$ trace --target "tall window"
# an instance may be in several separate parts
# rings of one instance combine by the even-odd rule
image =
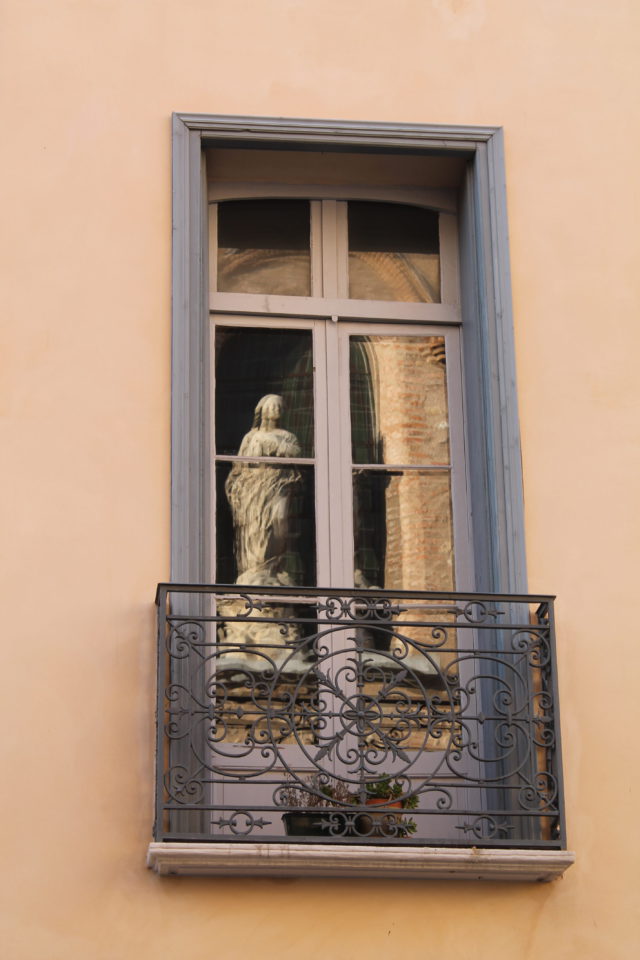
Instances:
[[[242,325],[312,333],[314,454],[302,454],[298,472],[313,478],[314,492],[305,486],[319,516],[321,490],[330,489],[329,529],[340,534],[322,543],[326,523],[315,520],[315,581],[325,577],[328,563],[333,583],[357,569],[374,583],[390,554],[382,534],[357,525],[362,512],[353,502],[353,473],[347,481],[350,436],[343,427],[351,404],[346,355],[349,337],[396,336],[443,337],[449,429],[455,586],[489,592],[520,593],[526,590],[521,472],[510,293],[502,137],[500,129],[175,115],[174,120],[174,268],[172,502],[172,580],[200,583],[218,577],[215,537],[215,473],[233,469],[220,458],[236,457],[256,414],[249,404],[224,452],[216,447],[213,427],[215,359],[210,363],[211,320],[229,331]],[[383,344],[356,340],[353,381],[355,433],[380,432],[383,376],[374,361]],[[399,464],[388,447],[389,463],[361,463],[362,441],[355,439],[350,461],[360,469],[360,496],[389,509],[392,487],[408,488],[414,472],[437,466],[430,458]],[[288,567],[299,562],[301,577],[313,579],[307,547],[289,552]],[[334,467],[337,441],[342,459],[340,497],[327,472]],[[465,468],[460,461],[461,431],[455,427],[455,407],[462,397]],[[343,411],[338,439],[328,415],[338,396]],[[340,573],[326,552],[345,543]],[[384,467],[410,467],[413,472],[380,479]],[[304,441],[286,421],[293,411],[283,406],[278,424]],[[463,384],[459,390],[452,386],[460,353]],[[466,518],[459,505],[464,500],[463,469],[468,477]],[[325,357],[327,366],[323,388],[318,367]],[[358,565],[353,558],[356,534],[360,539]],[[237,579],[238,571],[227,566],[225,577]],[[303,484],[294,485],[298,506]],[[316,321],[326,328],[323,345]],[[382,334],[382,321],[395,325]],[[217,203],[217,216],[205,215]],[[311,534],[298,532],[298,544]]]

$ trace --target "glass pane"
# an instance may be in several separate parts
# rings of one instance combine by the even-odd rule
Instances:
[[[308,200],[248,200],[243,201],[226,201],[218,205],[218,278],[217,287],[218,291],[310,296],[310,209]]]
[[[371,202],[350,202],[348,206],[349,231],[349,296],[356,299],[389,300],[408,302],[440,302],[440,268],[438,214],[434,211],[408,205]]]
[[[316,585],[314,472],[311,466],[278,466],[263,463],[223,462],[216,465],[217,506],[216,511],[217,581],[221,583],[236,583],[258,585]]]
[[[228,455],[313,457],[313,426],[314,418],[313,395],[313,359],[311,331],[216,327],[215,416],[216,453]]]
[[[353,470],[355,559],[354,582],[356,586],[368,586],[386,589],[435,590],[454,590],[453,542],[450,481],[449,472],[431,473],[425,471]]]
[[[400,465],[447,465],[449,461],[449,436],[445,344],[444,337],[360,336],[350,337],[350,386],[352,453],[354,463],[392,463]]]

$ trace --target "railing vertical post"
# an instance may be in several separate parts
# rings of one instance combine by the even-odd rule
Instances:
[[[157,613],[157,680],[156,703],[156,746],[155,769],[155,806],[154,839],[161,840],[164,834],[164,790],[163,777],[165,764],[164,749],[164,699],[166,683],[166,622],[167,588],[161,584],[157,591],[156,599]]]
[[[558,838],[563,849],[566,848],[566,828],[565,817],[561,735],[559,695],[557,671],[556,650],[555,618],[554,603],[552,598],[548,603],[551,688],[553,715],[554,746],[551,752],[550,767],[557,784]]]

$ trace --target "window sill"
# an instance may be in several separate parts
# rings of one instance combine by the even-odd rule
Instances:
[[[474,879],[504,881],[527,881],[548,882],[561,876],[575,860],[575,854],[569,851],[547,850],[415,847],[402,849],[398,847],[380,846],[278,843],[274,844],[177,842],[173,843],[151,842],[147,856],[147,866],[161,876],[232,876],[380,878],[427,879]]]

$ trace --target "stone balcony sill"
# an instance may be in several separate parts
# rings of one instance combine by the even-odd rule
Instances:
[[[147,866],[161,876],[250,876],[323,878],[328,877],[427,879],[470,879],[504,881],[548,882],[561,876],[575,860],[575,854],[569,851],[512,849],[413,847],[279,843],[272,844],[244,843],[152,842],[148,847]]]

